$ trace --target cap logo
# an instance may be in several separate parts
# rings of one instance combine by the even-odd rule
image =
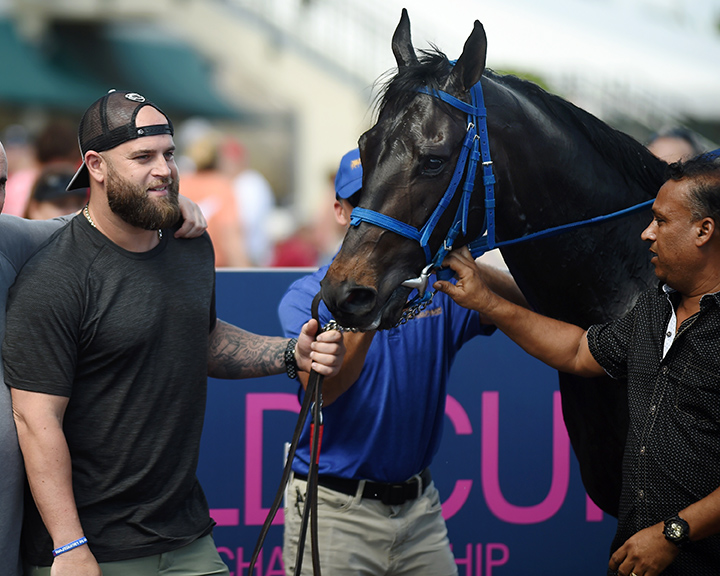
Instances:
[[[350,166],[351,170],[353,170],[361,166],[361,160],[359,159],[354,159],[353,161],[352,159]]]
[[[128,93],[124,95],[126,99],[136,102],[140,103],[145,102],[146,98],[141,95],[137,93]]]

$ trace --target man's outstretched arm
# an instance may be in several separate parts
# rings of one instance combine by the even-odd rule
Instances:
[[[263,336],[246,331],[218,319],[216,326],[209,336],[208,363],[208,375],[215,378],[234,379],[251,378],[284,373],[286,369],[284,356],[290,339],[279,337]],[[317,320],[311,320],[302,327],[295,350],[295,357],[299,371],[308,372],[312,369],[322,376],[331,377],[337,374],[341,366],[345,352],[342,334],[335,330],[323,332],[315,339],[318,328]]]
[[[463,307],[477,311],[507,335],[527,352],[552,367],[561,371],[587,377],[606,374],[589,351],[586,331],[579,327],[544,316],[504,299],[488,288],[467,248],[462,249],[449,253],[444,262],[444,266],[449,266],[455,271],[458,278],[456,284],[445,281],[439,281],[434,284],[434,288],[449,295],[453,300]]]

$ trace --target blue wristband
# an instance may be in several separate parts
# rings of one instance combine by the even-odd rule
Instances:
[[[52,551],[53,557],[55,557],[87,543],[87,538],[83,536],[82,538],[60,547]]]

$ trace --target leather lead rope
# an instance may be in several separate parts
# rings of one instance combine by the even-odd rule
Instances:
[[[312,415],[311,459],[309,467],[304,509],[298,542],[294,575],[300,576],[302,566],[308,523],[311,529],[311,551],[313,567],[313,575],[321,576],[319,557],[317,515],[318,467],[320,440],[321,434],[319,425],[314,424],[320,422],[321,416],[320,412],[322,400],[321,392],[322,377],[312,370],[309,380],[318,380],[313,386]],[[306,391],[306,396],[310,396],[310,382]]]
[[[322,420],[322,388],[323,376],[311,370],[303,401],[296,425],[279,487],[262,528],[252,556],[247,575],[252,576],[254,568],[271,525],[282,503],[284,492],[289,480],[293,462],[297,447],[308,414],[312,409],[311,459],[309,467],[305,502],[297,549],[294,576],[300,576],[308,524],[311,528],[311,550],[314,576],[321,576],[319,556],[317,516],[318,466]],[[312,317],[318,321],[318,308],[321,297],[319,292],[312,302]],[[318,334],[323,330],[319,329]]]

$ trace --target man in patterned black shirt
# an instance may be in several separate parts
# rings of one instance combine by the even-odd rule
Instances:
[[[623,483],[617,532],[613,544],[608,573],[626,576],[654,576],[658,574],[707,575],[720,573],[720,162],[720,150],[689,161],[670,165],[668,181],[662,186],[653,205],[653,220],[640,237],[650,243],[651,258],[660,285],[644,292],[628,315],[609,324],[591,326],[588,330],[539,315],[501,299],[484,285],[467,248],[449,255],[445,263],[458,273],[457,285],[440,281],[434,285],[461,305],[481,312],[529,353],[561,371],[588,377],[607,373],[616,378],[627,378],[630,424],[623,464]]]

